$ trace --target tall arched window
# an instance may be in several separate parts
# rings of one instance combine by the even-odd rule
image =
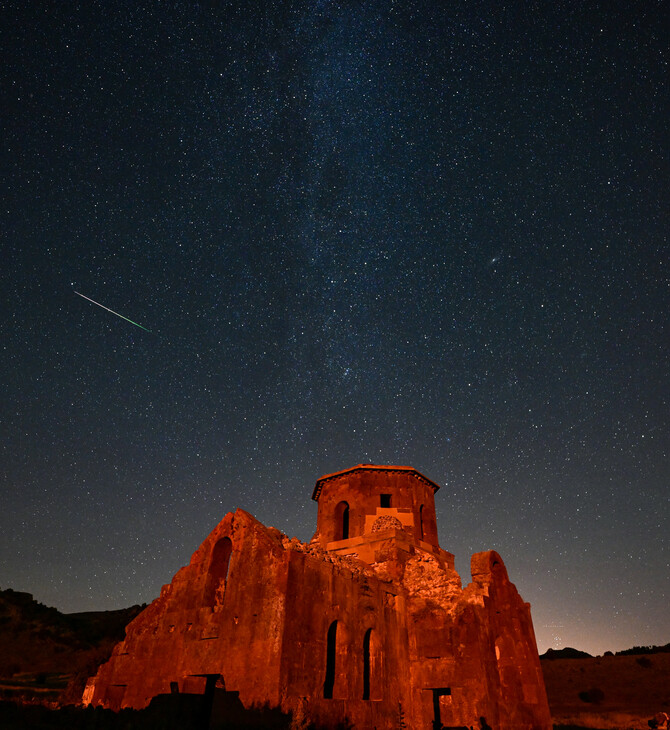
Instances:
[[[327,699],[332,699],[335,680],[335,673],[337,641],[337,621],[333,621],[328,629],[326,655],[326,671],[323,689],[323,696]]]
[[[204,605],[213,607],[222,605],[224,596],[232,550],[232,543],[229,537],[222,537],[215,545],[213,549],[205,588],[204,601]]]
[[[363,648],[363,689],[362,700],[376,700],[381,699],[381,683],[380,679],[381,671],[381,649],[377,633],[370,627],[364,635]]]
[[[424,519],[423,514],[424,506],[423,503],[420,507],[419,512],[419,531],[420,539],[424,539]]]
[[[364,638],[363,653],[363,700],[370,700],[370,642],[372,630],[371,628],[366,631]]]
[[[336,506],[334,515],[335,521],[335,531],[334,540],[344,540],[349,538],[349,506],[346,501],[342,501]]]

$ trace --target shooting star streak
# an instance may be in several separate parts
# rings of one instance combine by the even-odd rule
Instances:
[[[118,313],[80,293],[74,290],[74,293],[85,299],[90,302],[121,318],[146,331],[151,333],[151,331],[141,325]]]

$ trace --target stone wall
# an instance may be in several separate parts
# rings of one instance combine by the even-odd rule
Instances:
[[[108,707],[145,707],[154,696],[171,692],[201,693],[215,685],[237,693],[246,707],[267,705],[295,712],[328,728],[347,721],[360,730],[405,727],[428,730],[436,725],[478,727],[480,717],[497,730],[549,730],[551,723],[529,610],[510,581],[500,556],[491,551],[472,556],[472,582],[463,590],[451,554],[439,548],[428,517],[423,535],[417,532],[415,523],[391,522],[371,531],[369,516],[378,510],[409,509],[414,521],[419,504],[434,515],[431,481],[411,475],[409,468],[390,467],[386,478],[381,467],[361,468],[327,478],[318,495],[320,512],[325,510],[314,539],[308,545],[265,526],[242,510],[227,515],[151,605],[128,626],[126,638],[87,686],[86,701]],[[328,541],[332,509],[347,495],[357,534],[345,540]],[[391,494],[391,507],[379,507],[380,494]]]

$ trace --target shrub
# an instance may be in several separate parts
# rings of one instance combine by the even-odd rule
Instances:
[[[604,698],[604,692],[599,688],[593,688],[587,691],[583,691],[579,693],[579,697],[582,701],[586,703],[599,704]]]

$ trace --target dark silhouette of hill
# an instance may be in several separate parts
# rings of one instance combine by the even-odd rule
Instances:
[[[572,659],[592,658],[592,655],[573,648],[567,647],[559,650],[549,649],[544,654],[540,655],[540,660]]]
[[[78,678],[77,686],[72,688],[72,694],[80,697],[87,676],[95,673],[97,666],[108,658],[114,645],[123,638],[126,625],[142,610],[143,606],[134,606],[123,610],[66,614],[37,602],[31,594],[8,589],[0,591],[0,687],[5,697],[43,695],[50,689],[62,689],[68,680]]]
[[[614,654],[617,656],[640,655],[650,654],[670,653],[670,643],[662,646],[636,646],[630,649],[619,651]]]

